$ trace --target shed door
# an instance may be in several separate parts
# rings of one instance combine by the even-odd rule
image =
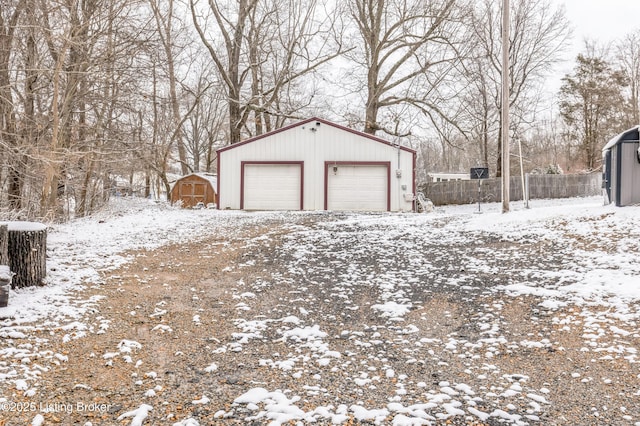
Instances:
[[[327,163],[327,199],[326,206],[327,210],[370,211],[389,211],[389,165],[331,164]]]
[[[191,207],[195,206],[199,202],[205,202],[206,186],[204,183],[197,182],[191,181],[186,182],[180,182],[180,189],[179,193],[184,207]]]
[[[247,210],[302,210],[302,163],[293,164],[244,164],[243,169],[243,192],[241,202],[241,208]]]

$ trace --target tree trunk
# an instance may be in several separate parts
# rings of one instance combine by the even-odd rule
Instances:
[[[44,279],[46,275],[46,243],[47,233],[45,224],[31,222],[8,222],[8,240],[9,266],[11,270],[15,275],[12,282],[12,288],[19,288],[33,286],[44,285]]]
[[[378,128],[377,120],[378,110],[378,104],[377,100],[369,99],[367,105],[366,104],[365,118],[364,133],[375,135]],[[370,93],[374,92],[370,90]]]
[[[230,127],[229,134],[229,140],[231,144],[237,143],[241,141],[241,130],[242,126],[241,122],[242,117],[241,110],[239,104],[239,96],[229,95],[229,123]]]
[[[8,169],[8,202],[11,209],[18,210],[23,207],[22,198],[22,189],[24,182],[24,170],[18,160],[20,156],[17,134],[17,121],[13,96],[11,72],[11,62],[10,57],[15,55],[14,36],[20,17],[24,10],[24,1],[11,4],[2,3],[3,10],[0,19],[0,137],[4,146],[9,145],[5,152],[9,154]]]
[[[496,172],[496,177],[498,178],[502,177],[502,170],[503,166],[502,161],[502,121],[500,118],[499,122],[500,128],[499,126],[497,141],[498,141],[497,146]]]

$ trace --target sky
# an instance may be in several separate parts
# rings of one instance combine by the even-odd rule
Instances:
[[[640,29],[640,0],[551,0],[552,5],[557,7],[564,5],[566,14],[573,32],[573,37],[570,42],[570,46],[561,63],[556,67],[556,71],[552,78],[547,81],[546,87],[552,103],[556,104],[554,99],[561,86],[563,76],[572,73],[577,55],[583,51],[585,39],[598,41],[600,43],[607,44],[623,37],[627,34]]]
[[[640,1],[635,0],[552,0],[555,4],[560,5],[564,4],[567,16],[574,31],[574,35],[571,50],[571,55],[567,55],[568,61],[563,68],[569,72],[572,68],[573,58],[583,50],[585,38],[603,43],[608,43],[620,38],[640,28]]]

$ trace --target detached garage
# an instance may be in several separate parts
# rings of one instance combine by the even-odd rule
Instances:
[[[413,211],[413,195],[415,191],[415,151],[405,147],[394,145],[382,139],[341,126],[322,119],[312,118],[218,150],[218,207],[222,209],[266,210],[332,210],[355,211]]]

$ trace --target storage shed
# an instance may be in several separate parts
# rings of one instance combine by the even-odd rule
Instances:
[[[218,150],[218,207],[222,209],[266,210],[332,210],[355,211],[412,211],[415,189],[415,151],[404,146],[396,145],[377,137],[347,128],[319,118],[311,118]]]
[[[636,204],[640,203],[640,155],[639,130],[640,126],[636,126],[612,138],[605,146],[603,150],[603,186],[605,190],[605,201],[607,204],[613,202],[617,206],[623,206]]]
[[[205,205],[214,204],[218,201],[216,196],[217,186],[217,175],[209,173],[193,173],[182,177],[176,180],[171,191],[171,203],[181,202],[183,207],[190,208],[194,207],[200,202]]]

